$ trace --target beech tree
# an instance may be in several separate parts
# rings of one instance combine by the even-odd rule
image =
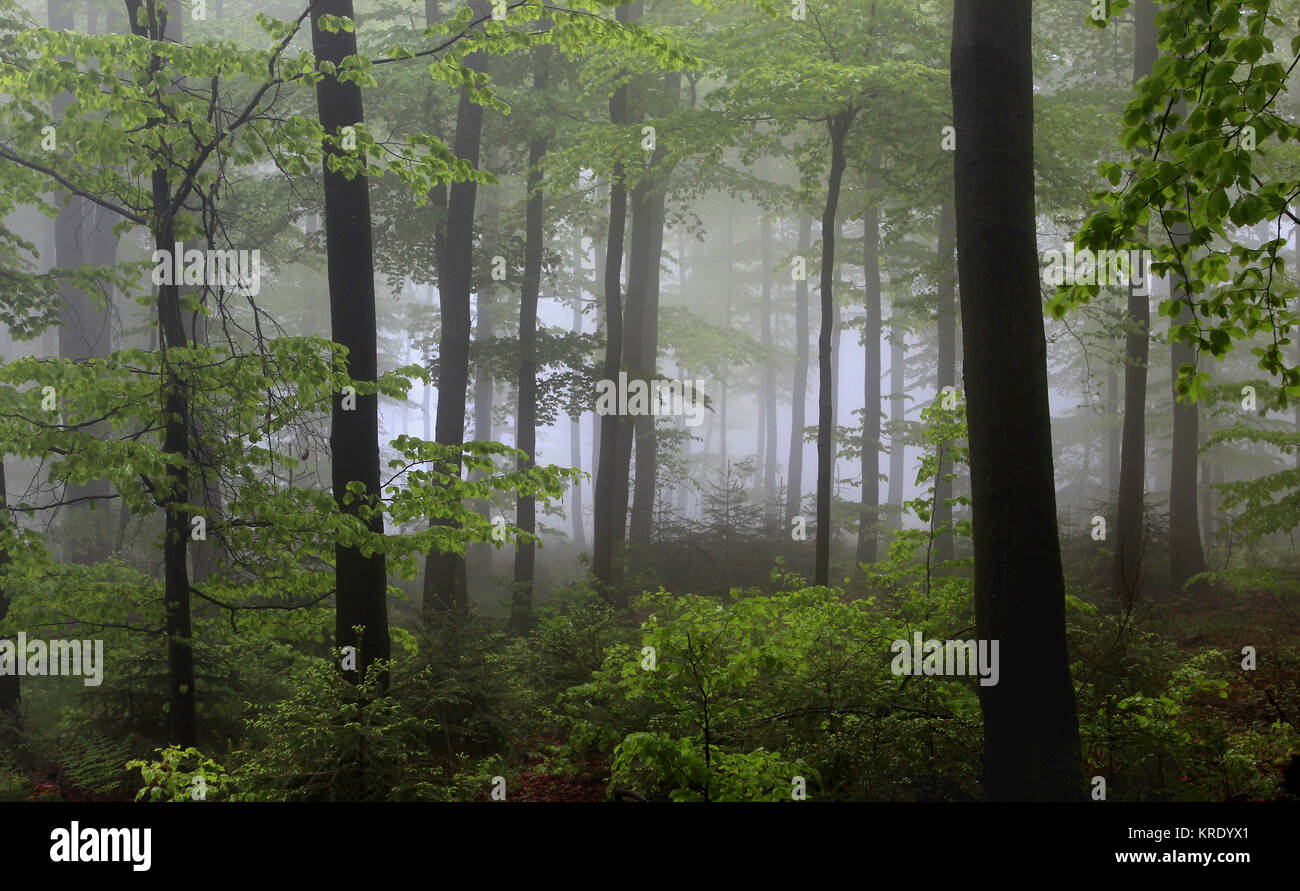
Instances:
[[[956,228],[974,531],[976,628],[980,639],[1001,641],[1001,680],[979,689],[985,736],[984,785],[988,798],[995,800],[1070,800],[1082,798],[1078,730],[1065,636],[1065,592],[1057,527],[1046,360],[1035,232],[1033,158],[1032,2],[1009,0],[995,18],[979,0],[956,0],[951,63],[955,131]]]

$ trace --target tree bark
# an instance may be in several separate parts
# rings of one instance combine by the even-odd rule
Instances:
[[[1117,491],[1120,471],[1121,433],[1120,417],[1119,376],[1112,368],[1107,375],[1107,400],[1106,415],[1108,424],[1106,432],[1106,465],[1105,488],[1108,497]]]
[[[956,223],[973,507],[977,638],[1000,645],[1000,682],[979,688],[985,734],[984,787],[990,800],[1080,800],[1083,796],[1077,723],[1065,636],[1064,585],[1057,528],[1047,372],[1036,241],[1033,151],[1032,0],[1003,0],[995,17],[985,2],[957,0],[954,14],[951,77],[957,145],[955,175]]]
[[[1130,285],[1128,303],[1129,328],[1126,338],[1126,363],[1124,371],[1124,406],[1117,505],[1115,554],[1112,571],[1112,590],[1130,607],[1141,592],[1141,567],[1145,550],[1146,398],[1149,352],[1150,303],[1148,294],[1137,294],[1140,289]],[[1135,28],[1135,56],[1133,79],[1135,83],[1149,73],[1158,55],[1154,0],[1137,0],[1134,6]],[[1144,281],[1151,281],[1149,269],[1144,271]]]
[[[846,165],[844,145],[856,111],[850,109],[834,116],[828,123],[831,146],[831,160],[825,204],[822,217],[822,249],[820,279],[821,320],[819,342],[818,464],[816,516],[814,583],[823,586],[829,583],[832,475],[836,448],[834,438],[834,404],[832,358],[832,345],[835,313],[833,296],[834,258],[837,228],[836,215],[843,173]]]
[[[1199,416],[1197,403],[1181,401],[1176,386],[1179,367],[1184,364],[1195,364],[1198,355],[1193,347],[1180,341],[1171,343],[1170,362],[1173,398],[1173,418],[1169,507],[1170,561],[1170,595],[1175,596],[1181,594],[1192,576],[1205,571],[1205,560],[1199,526],[1197,496]],[[1193,320],[1193,312],[1184,302],[1173,325],[1185,325]],[[1172,293],[1176,299],[1180,293],[1186,295],[1185,280],[1175,272],[1172,277]],[[1185,243],[1188,234],[1185,226],[1176,226],[1173,233],[1175,244]]]
[[[472,181],[454,182],[449,190],[442,255],[439,259],[439,287],[441,318],[439,355],[438,400],[435,422],[435,442],[459,449],[465,442],[465,417],[469,372],[474,216],[478,185]],[[469,608],[464,553],[441,552],[434,548],[427,554],[422,607],[427,616],[436,611],[464,612]],[[459,101],[454,154],[476,166],[480,161],[483,110],[463,89]],[[479,73],[486,69],[486,57],[481,53],[471,53],[462,62],[464,67]],[[472,0],[471,5],[476,18],[491,14],[486,0]],[[458,456],[445,471],[452,477],[459,476],[462,464]],[[432,524],[450,526],[454,522],[437,517]]]
[[[956,272],[954,259],[955,219],[952,203],[948,200],[941,209],[938,240],[938,346],[937,389],[941,394],[945,387],[956,387],[956,315],[955,306]],[[953,560],[954,554],[954,539],[950,529],[954,513],[948,499],[952,499],[953,481],[947,478],[952,466],[948,461],[940,461],[935,488],[934,527],[941,530],[935,540],[935,559],[940,562]],[[944,453],[948,452],[950,445],[946,442],[939,444]]]
[[[773,278],[773,245],[772,224],[770,218],[764,215],[760,227],[760,246],[762,269],[761,335],[765,353],[762,368],[762,381],[763,391],[760,402],[764,424],[762,450],[764,458],[761,469],[763,491],[769,503],[774,503],[776,483],[778,426],[775,369],[771,356],[773,345],[772,314]]]
[[[890,335],[890,424],[891,428],[889,470],[889,503],[892,508],[890,520],[891,527],[900,529],[902,522],[902,508],[906,486],[905,471],[905,443],[904,426],[906,418],[905,393],[906,386],[905,365],[905,343],[906,333],[898,306],[891,307]]]
[[[189,500],[190,407],[183,373],[171,360],[167,352],[189,346],[179,302],[180,286],[175,283],[158,287],[157,314],[163,360],[160,398],[165,412],[162,449],[169,457],[160,506],[164,514],[163,548],[164,625],[168,662],[168,742],[184,747],[196,744],[195,683],[187,551],[191,531],[189,515],[183,507]],[[168,36],[179,41],[182,18],[175,3],[163,4],[150,0],[129,0],[127,8],[133,34],[158,42]],[[154,247],[170,257],[175,248],[174,216],[165,212],[174,202],[166,168],[160,166],[151,173]],[[162,66],[162,60],[154,56],[150,67]]]
[[[599,460],[596,477],[593,571],[597,584],[606,600],[618,608],[624,604],[619,563],[626,532],[626,477],[621,474],[617,453],[623,436],[624,420],[615,413],[599,418]],[[617,385],[623,361],[624,335],[621,280],[627,211],[627,194],[624,164],[616,161],[612,168],[608,233],[605,247],[604,292],[606,347],[603,369],[604,379]],[[611,96],[609,110],[611,123],[617,125],[629,123],[627,84],[620,84]],[[638,3],[617,7],[616,18],[622,22],[631,21],[639,11]],[[618,494],[620,477],[624,493],[620,511]]]
[[[629,327],[638,341],[637,353],[629,358],[629,365],[634,367],[633,376],[649,381],[655,378],[658,349],[658,326],[660,283],[660,263],[663,243],[666,199],[666,184],[661,170],[644,196],[634,196],[632,215],[633,258],[629,270],[628,295]],[[657,485],[657,437],[655,416],[637,417],[634,424],[636,459],[636,470],[629,530],[629,543],[643,551],[650,545],[653,525],[654,502]],[[630,316],[636,310],[635,322]]]
[[[519,328],[521,360],[517,386],[517,448],[522,453],[516,466],[522,471],[534,466],[536,454],[537,345],[536,334],[544,236],[544,197],[542,189],[542,165],[547,149],[547,136],[539,135],[530,140],[527,191],[525,248]],[[520,540],[515,553],[514,587],[510,622],[513,630],[520,634],[533,624],[533,610],[536,543]],[[536,532],[536,505],[534,496],[521,494],[517,497],[516,524],[522,532],[531,534]],[[537,50],[532,88],[539,93],[546,91],[548,76],[548,59],[545,46]]]
[[[579,231],[575,236],[572,255],[573,277],[573,293],[572,332],[576,335],[581,335],[583,328],[582,300],[583,296],[583,273],[582,236]],[[585,528],[583,514],[582,483],[580,479],[574,479],[571,492],[571,519],[575,545],[579,551],[586,551]],[[570,463],[578,470],[582,470],[581,413],[570,417]]]
[[[791,428],[785,518],[788,527],[801,509],[804,442],[804,429],[806,425],[806,402],[809,372],[809,302],[807,275],[795,282],[795,367],[791,401]],[[800,222],[796,255],[806,262],[811,243],[811,220],[804,218]]]
[[[347,348],[347,372],[352,380],[370,382],[377,380],[377,329],[370,205],[366,176],[349,178],[330,169],[329,157],[341,151],[336,145],[327,146],[323,175],[324,210],[332,340]],[[381,506],[378,399],[376,394],[355,394],[355,409],[345,410],[341,393],[334,394],[330,440],[333,494],[342,512],[362,517],[371,533],[382,534],[384,529]],[[391,656],[387,611],[387,574],[384,554],[364,554],[360,548],[338,545],[335,550],[336,645],[358,647],[357,673],[343,672],[353,683],[363,678],[370,665]],[[316,85],[320,123],[327,134],[337,137],[343,127],[364,123],[360,86],[327,76]],[[353,18],[352,0],[315,0],[311,12],[313,50],[318,59],[338,65],[358,52],[355,32],[328,33],[319,26],[321,15]],[[362,499],[347,498],[347,487],[354,482],[363,483],[369,516],[361,514]],[[363,626],[359,638],[353,626]]]
[[[62,498],[69,503],[60,510],[60,554],[64,561],[93,565],[106,560],[112,552],[115,538],[111,514],[101,509],[101,500],[109,497],[112,491],[108,481],[100,479],[81,484],[67,484]],[[61,208],[55,223],[55,266],[66,269],[75,269],[84,265],[109,266],[115,263],[118,243],[112,232],[111,213],[87,199],[73,195],[61,195]],[[111,313],[108,307],[100,308],[94,296],[65,281],[60,285],[61,317],[58,330],[59,356],[64,359],[79,362],[108,356],[112,350]],[[57,31],[75,28],[72,4],[64,0],[51,0],[47,3],[49,27]],[[52,119],[62,120],[72,96],[62,93],[52,101]],[[97,33],[95,10],[90,9],[87,33]],[[170,31],[178,31],[174,23]]]
[[[16,673],[0,674],[0,718],[14,720],[20,718],[21,700],[21,691],[20,678]],[[7,526],[13,522],[7,504],[7,484],[4,461],[0,456],[0,522]],[[6,619],[11,603],[6,580],[0,576],[0,623]],[[7,571],[12,564],[12,557],[7,549],[0,548],[0,570]],[[0,737],[0,742],[12,744],[16,741],[11,734],[7,733]]]
[[[860,471],[862,476],[857,561],[861,563],[874,563],[877,558],[878,524],[880,495],[879,458],[881,447],[881,380],[882,372],[881,341],[883,326],[882,315],[880,257],[880,208],[872,197],[872,203],[865,212],[863,254],[866,319],[864,333],[864,405]],[[873,170],[869,174],[868,191],[878,187],[878,177],[873,169],[878,163],[878,157],[872,162]]]

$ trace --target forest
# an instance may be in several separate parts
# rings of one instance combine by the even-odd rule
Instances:
[[[1289,91],[1300,59],[1299,0],[0,0],[0,802],[1079,802],[1297,802],[1300,793],[1300,98]]]

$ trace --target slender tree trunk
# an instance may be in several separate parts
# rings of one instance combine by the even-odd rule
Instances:
[[[473,366],[472,393],[473,441],[491,442],[496,440],[493,413],[496,401],[496,383],[491,362],[487,359],[481,359]],[[477,319],[471,341],[489,347],[496,338],[497,287],[509,288],[508,281],[499,284],[489,276],[479,275],[474,296],[475,312]],[[499,234],[500,210],[499,189],[489,188],[477,196],[480,235],[478,260],[490,270],[497,254],[503,254],[491,240]],[[466,598],[472,598],[470,579],[482,579],[490,574],[496,549],[489,542],[469,542],[466,549]],[[500,169],[502,153],[490,144],[484,150],[484,165],[491,170]],[[490,521],[492,506],[487,500],[473,500],[472,509]],[[471,480],[482,480],[487,474],[482,470],[474,470],[468,475]]]
[[[625,419],[615,414],[602,417],[599,426],[599,461],[596,480],[593,573],[605,598],[616,607],[624,606],[624,596],[621,590],[620,552],[626,531],[626,476],[621,476],[617,456]],[[606,350],[603,370],[604,378],[617,386],[623,360],[624,340],[621,280],[627,211],[627,194],[624,165],[618,161],[613,165],[610,188],[610,214],[605,256],[604,293],[606,332]],[[621,84],[610,98],[610,121],[615,125],[629,123],[627,84]],[[635,3],[618,7],[615,18],[623,22],[631,21],[640,13],[640,0]],[[617,496],[621,477],[624,491],[622,499]]]
[[[734,206],[729,200],[728,205],[726,249],[727,265],[726,288],[724,296],[724,330],[730,330],[731,322],[734,281]],[[729,388],[725,370],[722,376],[719,422],[720,448],[719,473],[725,481],[728,477],[729,454],[728,437],[729,420],[728,415],[728,406]]]
[[[766,499],[775,499],[777,461],[776,457],[778,433],[775,367],[771,357],[773,346],[772,315],[773,273],[773,245],[772,224],[770,218],[763,216],[760,229],[760,246],[763,275],[762,283],[761,334],[765,353],[762,368],[762,380],[763,392],[761,396],[762,416],[765,420],[762,448],[764,457],[762,464],[762,484]]]
[[[954,253],[955,243],[955,217],[952,202],[945,202],[941,210],[938,240],[938,353],[937,388],[940,393],[946,387],[956,387],[956,314],[955,305],[956,273]],[[934,527],[942,530],[935,540],[935,559],[940,562],[952,560],[954,556],[954,540],[951,531],[953,512],[949,501],[952,497],[953,481],[946,478],[951,472],[952,464],[943,460],[938,467],[935,489]],[[951,444],[944,442],[939,445],[945,454]]]
[[[449,191],[443,253],[439,260],[439,282],[441,321],[439,354],[438,401],[435,423],[435,442],[459,449],[464,445],[469,363],[474,220],[477,186],[473,180],[453,183]],[[431,549],[426,558],[423,604],[426,615],[439,610],[465,611],[469,608],[464,554]],[[462,89],[458,108],[456,140],[453,149],[456,155],[477,167],[480,155],[483,109]],[[464,58],[463,66],[478,73],[486,69],[486,58],[478,52]],[[471,6],[476,19],[491,14],[486,0],[472,0]],[[447,472],[454,477],[460,474],[461,462],[458,456]],[[440,518],[430,521],[438,525],[454,526],[453,522]]]
[[[1200,499],[1199,514],[1203,541],[1209,543],[1215,534],[1213,519],[1213,492],[1211,485],[1213,478],[1213,468],[1209,460],[1203,459],[1200,463],[1200,484],[1199,491]]]
[[[634,286],[630,277],[634,270],[642,277],[639,316],[636,326],[629,328],[640,341],[638,353],[634,358],[639,367],[636,376],[649,382],[655,378],[658,348],[658,327],[660,272],[666,201],[665,186],[661,181],[645,198],[645,208],[639,212],[634,202],[633,213],[633,266],[629,271],[629,312],[633,304]],[[630,541],[633,546],[643,549],[650,545],[653,522],[654,499],[657,486],[657,437],[655,416],[649,415],[635,418],[636,473],[630,521]],[[645,217],[644,224],[637,224],[640,215]],[[645,229],[642,243],[641,230]]]
[[[905,393],[906,386],[905,371],[905,343],[906,333],[899,308],[895,306],[891,308],[890,357],[890,423],[891,427],[889,473],[889,504],[895,509],[891,511],[891,526],[901,527],[904,496],[906,485],[905,472],[905,443],[904,426],[906,418]]]
[[[348,349],[346,369],[351,380],[370,382],[377,380],[377,329],[370,205],[366,176],[350,178],[331,169],[327,159],[323,174],[326,245],[330,302],[331,339]],[[355,393],[355,408],[345,409],[342,394],[334,394],[330,440],[333,491],[341,512],[362,518],[371,534],[382,535],[384,530],[381,506],[378,396]],[[384,553],[366,554],[361,548],[338,545],[335,550],[336,646],[359,648],[358,673],[343,672],[351,681],[359,680],[375,660],[387,660],[391,653],[387,613],[387,574]],[[360,86],[328,76],[317,83],[317,103],[323,131],[337,140],[343,127],[363,124],[364,118]],[[355,31],[331,33],[320,28],[321,16],[353,17],[352,0],[314,0],[311,13],[313,51],[318,59],[338,66],[358,52]],[[361,515],[362,500],[345,498],[349,484],[363,483],[370,516]],[[342,151],[335,145],[330,145],[328,155]],[[360,638],[353,627],[362,626]]]
[[[1121,445],[1121,422],[1119,402],[1119,374],[1112,368],[1107,375],[1107,417],[1108,425],[1106,433],[1106,468],[1105,487],[1108,498],[1117,492],[1119,481]]]
[[[791,401],[791,427],[785,519],[788,527],[801,508],[804,441],[804,429],[806,425],[806,405],[809,371],[809,302],[807,275],[795,281],[795,368]],[[806,262],[811,243],[811,220],[805,218],[800,221],[797,248],[798,256]]]
[[[100,502],[111,495],[111,485],[103,479],[65,486],[62,499],[70,503],[60,510],[60,552],[64,561],[98,565],[113,552],[114,539],[111,517]],[[107,266],[115,264],[117,241],[112,232],[113,220],[110,213],[87,199],[62,193],[59,200],[66,198],[55,221],[55,265],[65,269],[75,269],[83,265]],[[107,306],[100,308],[96,297],[65,280],[60,286],[61,318],[58,330],[59,356],[64,359],[79,362],[108,356],[112,349],[111,314]],[[50,29],[63,30],[75,28],[74,5],[66,0],[52,0],[47,4]],[[70,94],[60,94],[52,103],[52,119],[61,121],[72,98]],[[94,9],[89,11],[88,33],[97,33]],[[173,22],[170,31],[176,32],[179,26]]]
[[[21,699],[20,677],[15,673],[0,674],[0,719],[16,720],[20,717]],[[13,522],[7,503],[7,483],[3,458],[0,458],[0,522],[7,526]],[[9,586],[5,577],[0,574],[0,622],[6,620],[10,607]],[[0,548],[0,572],[6,572],[12,564],[12,557],[7,549]],[[16,740],[3,738],[9,734],[0,735],[0,742],[11,744]]]
[[[184,372],[173,363],[168,351],[189,346],[179,302],[179,284],[159,285],[157,300],[157,314],[163,358],[160,395],[165,414],[162,451],[169,456],[160,506],[164,512],[163,563],[164,595],[164,627],[168,659],[168,742],[185,747],[195,745],[196,735],[194,668],[187,552],[191,532],[189,515],[183,507],[189,500],[189,437],[190,411]],[[126,5],[135,35],[157,41],[170,37],[179,41],[180,16],[176,5],[134,0]],[[175,249],[174,217],[165,213],[174,201],[167,172],[162,166],[151,173],[151,199],[155,212],[152,224],[155,248],[170,257]],[[155,56],[150,65],[158,68],[163,62]]]
[[[572,332],[576,335],[582,335],[583,323],[582,301],[583,297],[583,277],[582,236],[579,231],[575,235],[572,254],[573,278],[573,299]],[[571,491],[571,518],[575,544],[579,551],[586,551],[585,528],[583,514],[582,483],[580,479],[575,479]],[[574,414],[570,420],[570,463],[575,469],[582,470],[581,425],[581,414]]]
[[[1192,576],[1205,571],[1205,561],[1199,526],[1197,505],[1198,425],[1198,405],[1194,402],[1184,402],[1179,398],[1176,383],[1181,364],[1196,364],[1197,356],[1194,348],[1180,341],[1172,341],[1170,355],[1171,385],[1174,396],[1169,509],[1170,561],[1170,594],[1175,597],[1182,592]],[[1186,283],[1176,271],[1172,279],[1174,297],[1186,296]],[[1192,310],[1184,302],[1174,325],[1188,325],[1193,319]],[[1173,233],[1174,244],[1185,244],[1189,233],[1185,226],[1175,226]]]
[[[822,219],[822,250],[820,280],[821,323],[819,339],[819,369],[818,462],[814,583],[823,586],[829,584],[832,477],[835,451],[832,346],[835,313],[833,289],[837,223],[836,219],[839,194],[846,162],[844,148],[848,131],[856,112],[848,109],[829,120],[828,127],[831,144],[831,160],[826,198]]]
[[[648,381],[656,378],[661,267],[665,224],[667,179],[670,171],[664,168],[660,150],[651,156],[646,193],[633,201],[633,259],[629,266],[628,298],[629,316],[637,304],[636,323],[629,322],[629,328],[637,342],[636,354],[629,358],[629,365],[635,369],[635,376]],[[658,441],[656,417],[653,413],[635,419],[634,429],[636,456],[636,470],[629,533],[630,543],[643,553],[651,544],[654,516],[654,505],[658,481]],[[664,79],[664,94],[671,107],[677,107],[681,84],[681,72],[669,72]]]
[[[607,248],[605,242],[593,235],[592,253],[594,266],[593,273],[593,293],[596,309],[596,329],[597,339],[607,341],[608,326],[606,319],[605,287],[606,273],[606,254]],[[595,508],[596,484],[599,474],[599,469],[601,434],[603,420],[600,414],[593,413],[591,453],[592,459],[593,522],[595,523]],[[593,527],[593,549],[594,547],[595,530]],[[608,236],[608,225],[605,232]]]
[[[547,137],[541,134],[530,141],[527,181],[526,230],[519,330],[521,361],[518,378],[516,435],[518,449],[522,454],[518,460],[518,469],[524,470],[535,466],[536,451],[537,347],[536,334],[544,236],[544,197],[542,189],[542,163],[547,150]],[[532,626],[536,545],[531,541],[520,541],[515,554],[514,587],[510,622],[514,631],[523,632]],[[524,534],[536,532],[536,506],[534,496],[521,494],[517,498],[516,524]],[[533,80],[533,89],[541,94],[547,87],[548,64],[547,47],[538,47]]]
[[[881,339],[883,330],[879,247],[880,231],[880,209],[873,196],[864,216],[863,254],[866,320],[864,332],[864,405],[860,471],[862,477],[857,562],[874,563],[877,558],[878,525],[880,496],[879,459],[881,448],[881,384],[882,372]],[[878,188],[878,177],[873,170],[869,175],[868,191]],[[873,168],[879,164],[877,156],[872,163]]]
[[[1057,528],[1046,358],[1036,241],[1033,150],[1032,0],[1002,0],[994,17],[985,2],[956,0],[951,63],[956,149],[956,220],[973,508],[977,637],[982,641],[1000,641],[999,682],[979,689],[985,735],[984,786],[990,800],[1079,800],[1083,797],[1078,730],[1065,636],[1064,585]]]
[[[1112,588],[1126,605],[1132,605],[1141,591],[1141,569],[1145,547],[1146,427],[1145,423],[1150,319],[1149,287],[1141,289],[1130,286],[1128,304],[1129,328],[1126,338],[1126,363],[1124,371],[1124,407],[1117,505],[1115,554],[1112,573]],[[1155,16],[1156,8],[1154,0],[1136,0],[1133,13],[1136,21],[1134,83],[1149,73],[1157,57]],[[1142,281],[1151,282],[1150,269],[1145,269]]]

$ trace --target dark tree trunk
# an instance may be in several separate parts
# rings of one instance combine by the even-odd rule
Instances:
[[[835,244],[837,229],[836,214],[843,173],[846,165],[844,146],[855,112],[851,110],[838,114],[827,123],[831,144],[831,160],[825,204],[822,219],[822,249],[820,279],[821,322],[819,340],[818,470],[817,480],[814,584],[827,586],[829,579],[832,475],[836,448],[834,438],[834,404],[832,358],[832,341],[835,315],[833,293]]]
[[[1126,363],[1124,373],[1124,411],[1121,445],[1112,587],[1118,597],[1130,606],[1141,592],[1141,567],[1145,551],[1146,399],[1149,352],[1150,307],[1148,294],[1138,294],[1138,288],[1130,286],[1128,304],[1129,328],[1126,338]],[[1134,83],[1148,74],[1157,57],[1155,16],[1156,6],[1153,0],[1135,0],[1135,44]],[[1150,270],[1144,270],[1144,281],[1150,281]]]
[[[168,462],[160,505],[164,514],[163,546],[164,622],[168,661],[168,742],[184,747],[196,744],[195,687],[187,550],[191,532],[189,516],[182,506],[189,502],[189,440],[190,412],[186,380],[167,355],[169,349],[184,349],[188,342],[179,302],[179,284],[158,287],[157,312],[161,346],[164,356],[160,395],[165,415],[163,427],[163,452],[172,457]],[[137,0],[126,5],[134,34],[157,41],[165,36],[179,41],[182,18],[175,4],[144,3]],[[174,217],[164,212],[174,201],[166,169],[160,168],[151,173],[151,201],[157,212],[153,225],[154,247],[171,255],[175,248]],[[151,64],[157,66],[163,63],[155,57]]]
[[[606,268],[606,242],[593,234],[592,240],[593,270],[593,295],[596,311],[596,330],[597,340],[607,340],[607,331],[605,294]],[[599,476],[599,469],[601,434],[603,419],[598,413],[593,413],[591,452],[591,463],[593,510],[593,523],[596,524],[595,515],[596,482]],[[605,230],[608,236],[608,223]],[[593,540],[596,533],[593,527]]]
[[[599,418],[599,454],[596,479],[593,566],[593,573],[604,597],[616,607],[622,607],[621,572],[616,564],[626,532],[626,475],[621,473],[618,452],[624,433],[625,420],[615,413]],[[624,179],[624,164],[617,162],[613,165],[610,188],[610,214],[605,248],[604,291],[606,342],[603,377],[617,386],[623,361],[624,337],[621,279],[627,212],[627,191]],[[622,83],[610,98],[609,110],[611,123],[617,125],[629,123],[627,87]],[[619,21],[630,22],[639,11],[639,2],[617,8],[616,15]],[[621,487],[624,493],[621,499],[617,495]]]
[[[547,150],[547,137],[541,134],[530,141],[527,181],[526,231],[519,328],[521,360],[517,388],[517,447],[522,454],[518,460],[518,469],[523,470],[535,466],[537,379],[536,334],[544,235],[544,197],[542,189],[542,163]],[[514,587],[510,622],[513,631],[522,632],[532,626],[536,545],[531,541],[520,541],[515,554]],[[516,525],[526,534],[536,532],[536,498],[521,494],[517,499]],[[533,83],[534,90],[541,94],[547,88],[548,62],[545,46],[537,50]]]
[[[954,253],[955,243],[955,219],[952,202],[945,202],[941,210],[938,240],[938,351],[937,387],[940,392],[946,387],[956,387],[956,314],[955,305],[956,273]],[[935,559],[940,562],[952,560],[954,556],[954,540],[950,528],[953,517],[952,507],[948,502],[952,497],[953,481],[946,478],[953,466],[944,460],[939,466],[935,489],[934,527],[942,530],[935,539]],[[950,444],[940,443],[940,447],[946,454]]]
[[[857,561],[861,563],[874,563],[877,558],[878,526],[880,497],[879,458],[881,447],[881,380],[882,372],[881,341],[883,328],[879,253],[880,225],[880,209],[873,199],[864,216],[864,232],[863,253],[866,319],[864,333],[865,364],[864,369],[864,406],[860,469],[862,478]],[[873,171],[869,176],[868,190],[878,187],[877,177]]]
[[[655,376],[657,362],[660,268],[664,231],[666,192],[665,174],[661,171],[643,196],[634,195],[632,211],[632,261],[629,268],[628,297],[628,329],[638,341],[638,349],[628,360],[631,376],[651,381]],[[657,486],[657,438],[655,417],[651,415],[635,418],[636,472],[630,521],[629,540],[634,547],[644,550],[651,542],[655,494]]]
[[[1175,385],[1174,393],[1169,513],[1170,559],[1170,594],[1176,596],[1182,592],[1192,576],[1205,571],[1205,560],[1199,526],[1197,496],[1198,456],[1198,407],[1196,403],[1181,401]],[[1170,364],[1172,379],[1176,382],[1180,365],[1196,363],[1197,355],[1194,348],[1180,341],[1171,343]],[[1173,325],[1187,325],[1193,320],[1193,313],[1184,303]],[[1176,272],[1172,278],[1172,295],[1186,294],[1185,283]],[[1174,230],[1174,243],[1186,242],[1186,228]]]
[[[791,428],[785,517],[787,528],[801,509],[803,456],[804,450],[804,429],[806,425],[806,400],[809,372],[809,303],[808,284],[806,276],[795,283],[795,366],[791,402]],[[798,256],[806,262],[811,243],[811,220],[805,218],[800,221],[797,248]]]
[[[662,152],[657,150],[650,159],[651,172],[643,211],[633,202],[633,259],[629,267],[628,305],[630,313],[637,287],[633,282],[634,273],[641,281],[638,320],[629,330],[639,331],[639,355],[633,357],[642,370],[638,375],[648,380],[656,376],[658,349],[658,326],[667,183],[670,171],[662,162]],[[650,545],[653,528],[654,504],[658,483],[658,443],[656,419],[653,414],[636,418],[635,425],[636,472],[630,519],[629,537],[632,545],[644,551]],[[664,77],[664,96],[669,108],[676,108],[680,96],[681,72],[669,72]],[[644,223],[637,222],[644,215]]]
[[[347,371],[352,380],[370,382],[377,379],[377,330],[370,206],[366,176],[349,178],[330,169],[328,156],[341,150],[330,145],[324,166],[323,187],[332,340],[348,348]],[[388,623],[386,559],[382,553],[366,555],[360,548],[338,545],[335,551],[336,647],[358,647],[357,673],[343,673],[355,683],[376,660],[387,660],[391,653]],[[330,441],[333,491],[341,512],[358,516],[362,505],[359,499],[345,500],[348,485],[357,481],[363,483],[372,515],[365,520],[371,533],[383,534],[380,481],[378,396],[355,394],[355,409],[344,410],[342,394],[334,395]],[[327,76],[317,84],[317,102],[322,130],[337,138],[343,127],[364,123],[360,86]],[[315,0],[311,10],[313,51],[318,59],[338,65],[358,52],[355,32],[328,33],[318,26],[322,15],[353,18],[352,0]],[[364,627],[359,639],[353,626]]]
[[[996,685],[979,687],[985,734],[984,787],[990,800],[1077,800],[1083,797],[1078,730],[1065,636],[1064,585],[1057,528],[1047,375],[1034,212],[1033,107],[1031,0],[1003,0],[995,17],[985,2],[957,0],[954,16],[951,76],[957,142],[955,184],[957,236],[973,509],[977,638],[1000,643],[1000,679]]]
[[[439,259],[439,286],[441,321],[439,353],[438,400],[435,422],[435,442],[459,449],[465,442],[465,415],[468,389],[474,220],[477,186],[472,180],[452,183],[449,192],[442,255]],[[469,608],[464,554],[431,549],[426,558],[423,601],[425,615],[440,611],[464,612]],[[459,102],[454,154],[476,166],[480,161],[483,109],[463,90]],[[469,69],[481,73],[487,65],[483,54],[471,53],[461,63]],[[490,6],[483,0],[474,0],[471,4],[476,19],[490,14]],[[454,477],[460,474],[461,462],[458,456],[447,472]],[[430,521],[438,525],[454,525],[453,521],[440,518]]]

